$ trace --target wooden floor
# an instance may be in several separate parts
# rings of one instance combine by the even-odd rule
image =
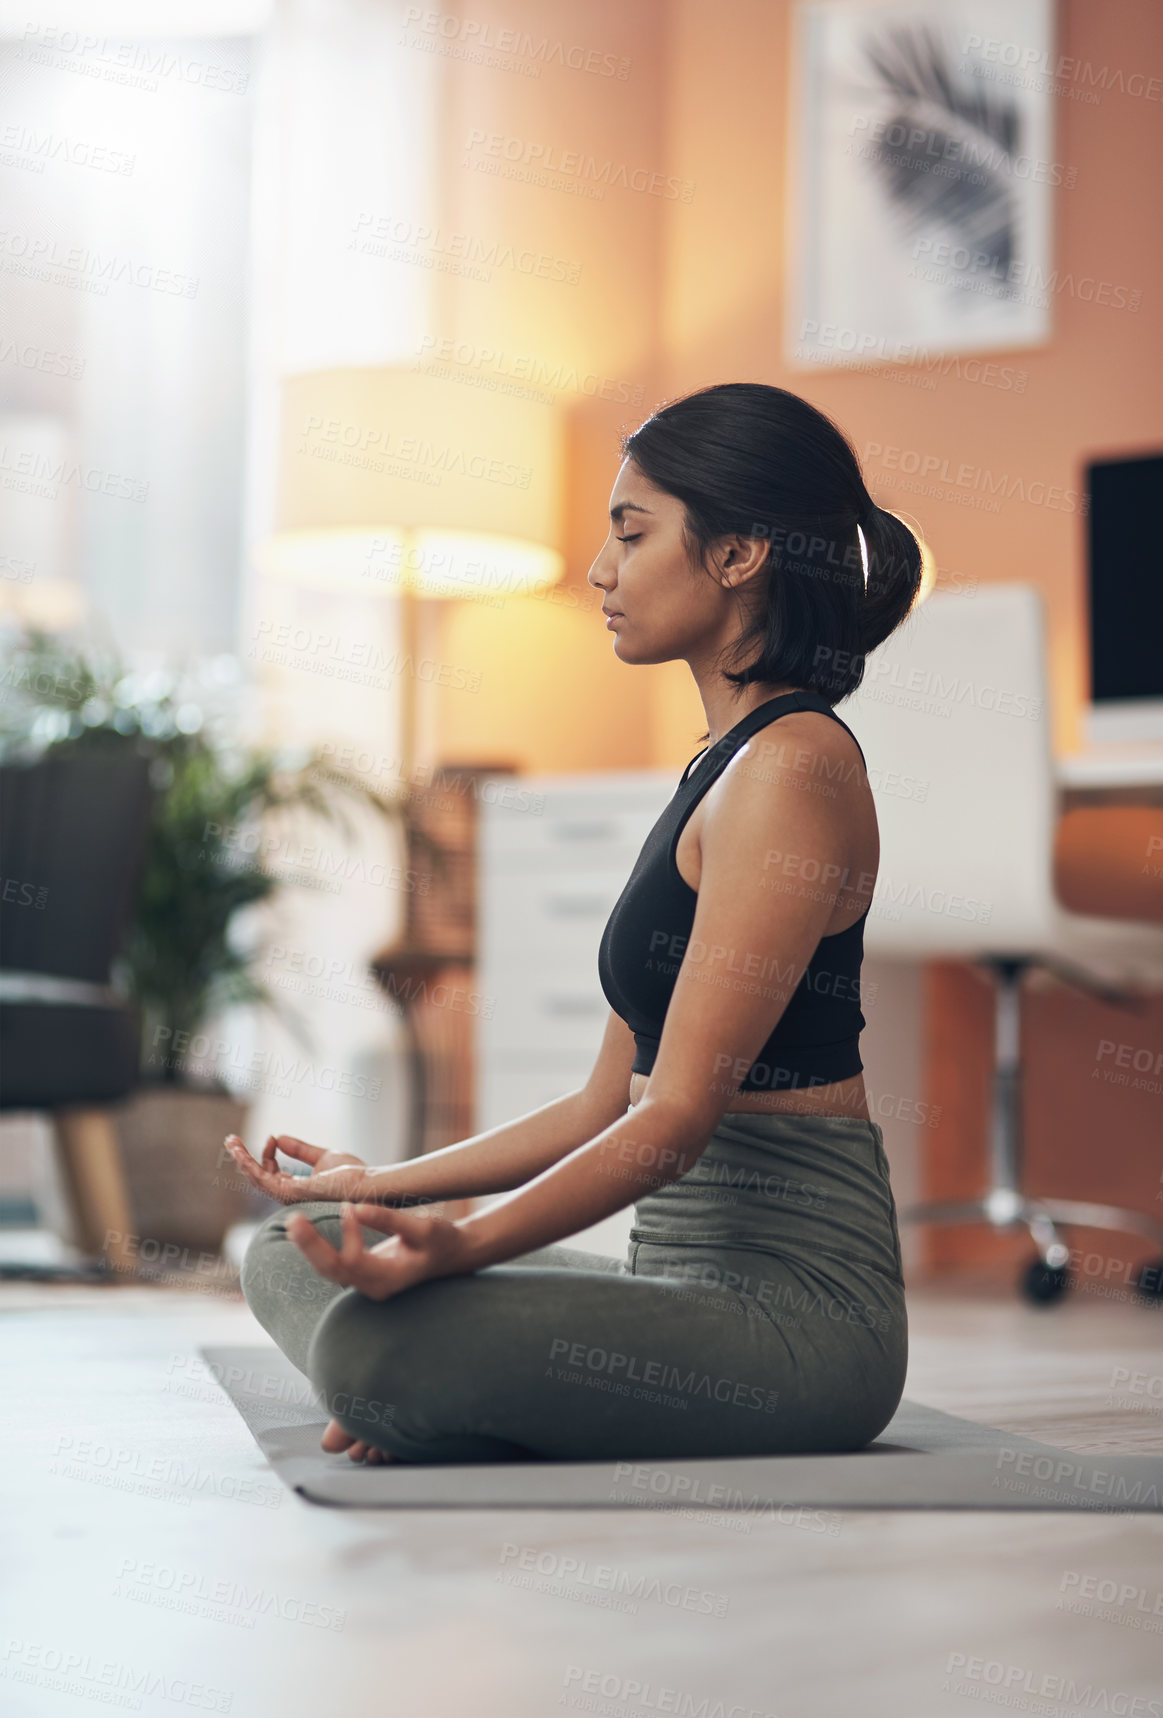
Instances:
[[[1101,1710],[1157,1718],[1163,1686],[1163,1515],[810,1512],[728,1525],[661,1512],[348,1512],[301,1504],[274,1479],[242,1421],[195,1356],[203,1341],[267,1341],[227,1281],[190,1288],[0,1284],[0,1335],[5,1365],[0,1712],[11,1718],[64,1718],[98,1708],[156,1714],[210,1710],[250,1718],[361,1713],[390,1718],[545,1718],[571,1710],[630,1718],[941,1718],[990,1705],[1067,1717]],[[996,1290],[970,1285],[910,1292],[911,1398],[1073,1450],[1163,1453],[1163,1310],[1081,1296],[1052,1309],[1033,1309]]]

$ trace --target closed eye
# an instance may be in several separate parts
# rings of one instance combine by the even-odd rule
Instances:
[[[642,534],[634,534],[632,535],[627,535],[615,538],[621,542],[632,542],[638,539]]]

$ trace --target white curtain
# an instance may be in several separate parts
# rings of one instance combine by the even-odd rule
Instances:
[[[4,214],[0,266],[5,328],[19,355],[0,365],[4,407],[35,419],[56,418],[72,455],[47,494],[68,553],[33,576],[73,581],[86,596],[93,625],[133,657],[214,654],[234,647],[238,590],[245,405],[244,379],[251,111],[248,40],[174,36],[86,48],[56,20],[52,26],[27,23],[19,40],[0,43],[4,122]],[[28,460],[37,428],[16,426],[8,417],[8,456]]]

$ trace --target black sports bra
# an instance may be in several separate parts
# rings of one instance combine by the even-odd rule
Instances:
[[[796,690],[761,703],[686,766],[673,796],[650,831],[602,933],[598,956],[599,980],[608,1003],[632,1030],[637,1045],[631,1072],[649,1074],[653,1068],[667,1008],[693,925],[697,894],[679,874],[675,856],[680,833],[690,813],[739,748],[757,731],[793,710],[819,709],[852,733],[820,694]],[[738,1066],[721,1070],[732,1092],[777,1090],[830,1083],[863,1071],[857,1041],[866,1022],[860,1008],[859,984],[866,910],[848,929],[822,938],[774,1029],[742,1080]],[[758,993],[782,988],[778,963],[749,954],[739,963],[716,968],[716,980],[751,984]],[[801,865],[794,888],[812,882]]]

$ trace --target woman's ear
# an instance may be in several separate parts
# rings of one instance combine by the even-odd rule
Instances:
[[[769,544],[768,539],[733,533],[723,537],[718,544],[717,564],[725,582],[731,586],[736,587],[755,577],[767,563]]]

